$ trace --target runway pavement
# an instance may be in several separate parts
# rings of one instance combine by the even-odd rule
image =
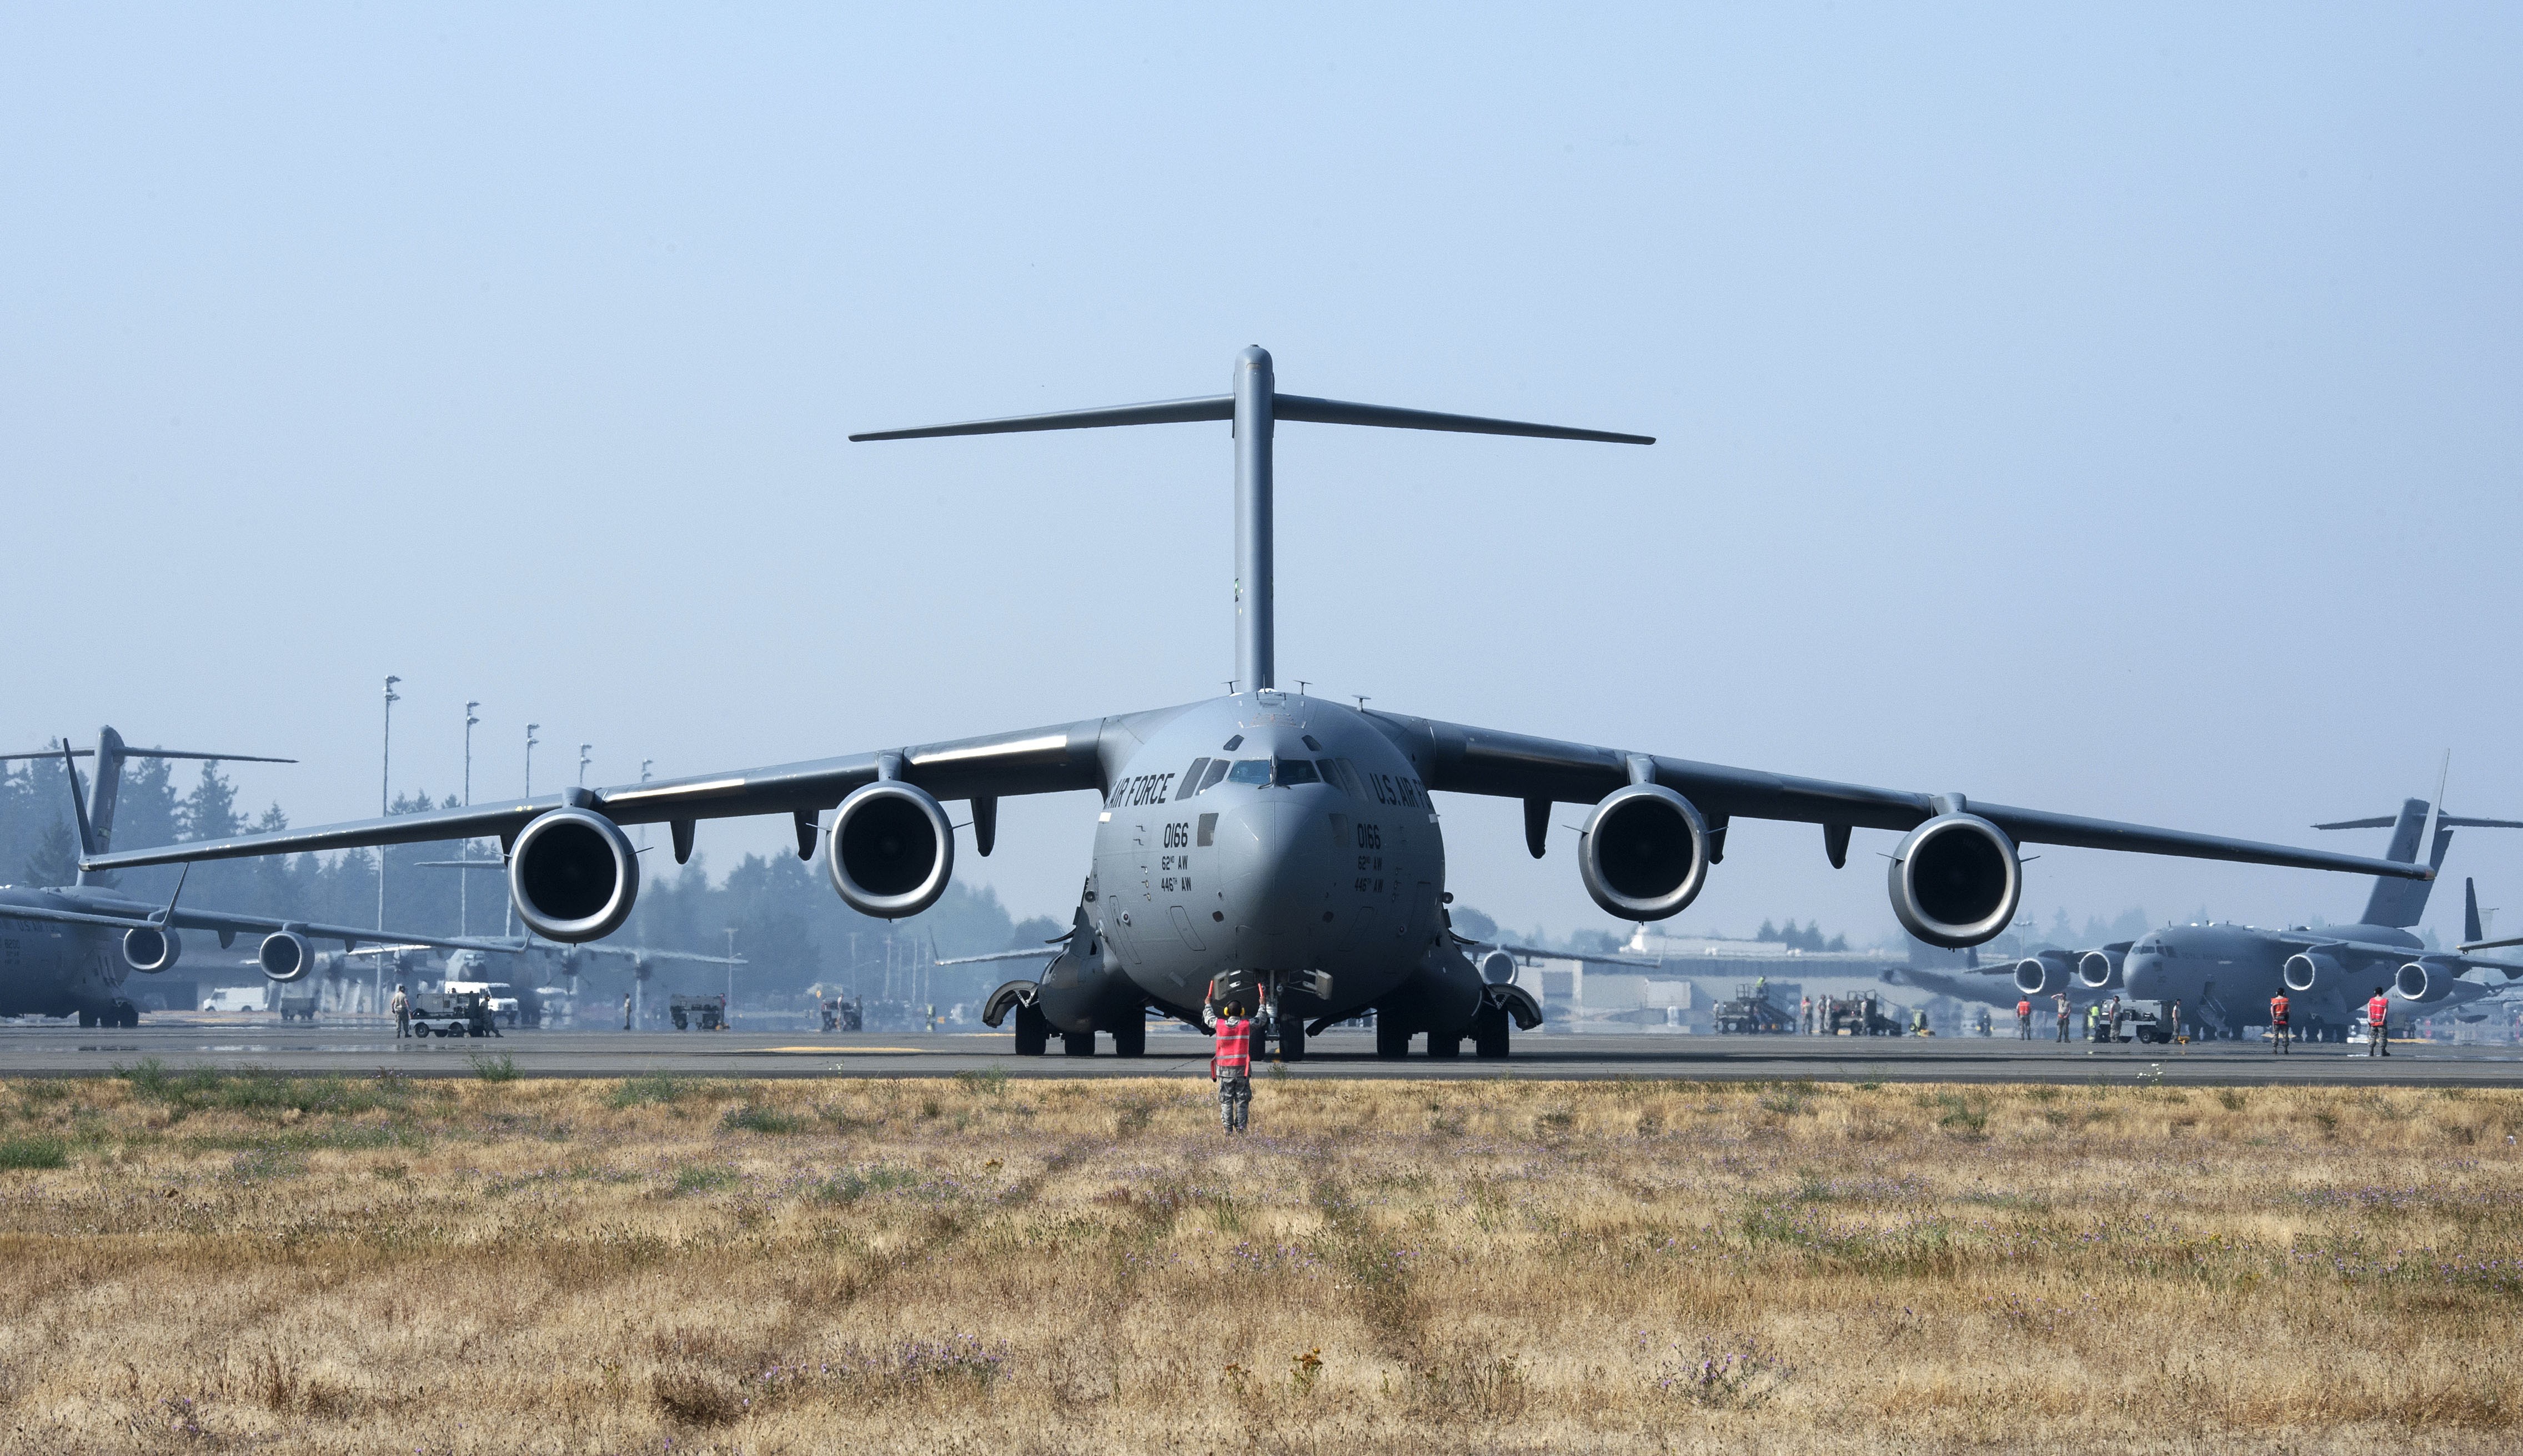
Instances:
[[[939,1076],[996,1068],[1012,1076],[1206,1076],[1207,1040],[1193,1032],[1152,1030],[1144,1058],[1116,1058],[1106,1040],[1095,1057],[1016,1057],[1009,1034],[510,1031],[500,1039],[397,1041],[383,1024],[280,1024],[271,1017],[157,1021],[129,1031],[0,1023],[0,1076],[108,1075],[149,1057],[167,1066],[370,1074],[382,1068],[418,1076],[475,1076],[479,1057],[508,1057],[519,1076],[609,1077],[654,1073],[729,1077]],[[2307,1046],[2280,1057],[2260,1043],[2213,1043],[2185,1048],[1976,1039],[1521,1035],[1509,1059],[1377,1059],[1367,1032],[1335,1030],[1317,1038],[1286,1074],[1303,1077],[1809,1079],[1840,1081],[2103,1082],[2382,1084],[2477,1087],[2523,1086],[2523,1048],[2398,1045],[2389,1058],[2368,1058],[2362,1047]]]

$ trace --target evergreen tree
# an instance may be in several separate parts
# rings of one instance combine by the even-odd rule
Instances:
[[[177,828],[181,839],[198,841],[233,837],[239,832],[240,822],[235,811],[235,792],[233,786],[219,771],[217,760],[204,761],[196,787],[179,808]]]
[[[73,884],[77,873],[77,858],[73,833],[66,820],[57,817],[45,831],[37,849],[27,860],[24,870],[27,884],[38,887],[59,887]]]
[[[1450,908],[1454,928],[1460,933],[1475,940],[1493,941],[1498,938],[1498,925],[1494,918],[1470,906],[1458,904]]]
[[[1754,937],[1757,942],[1773,942],[1780,939],[1780,932],[1773,922],[1765,918]]]

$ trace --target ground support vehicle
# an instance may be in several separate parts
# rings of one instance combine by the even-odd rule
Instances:
[[[728,1030],[725,996],[695,996],[676,995],[671,998],[669,1010],[672,1023],[677,1030],[686,1030],[696,1024],[703,1031]]]
[[[315,991],[310,989],[294,994],[285,991],[280,994],[277,1008],[282,1021],[300,1020],[311,1022],[316,1018],[319,998]]]
[[[493,1019],[488,997],[480,992],[427,992],[409,998],[410,1023],[414,1037],[499,1036]]]
[[[1753,982],[1738,985],[1736,997],[1717,1006],[1712,1014],[1715,1030],[1721,1034],[1786,1034],[1794,1028],[1789,1012],[1770,1002],[1765,986]]]

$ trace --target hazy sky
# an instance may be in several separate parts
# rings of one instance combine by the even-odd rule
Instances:
[[[1231,670],[1229,439],[1219,424],[852,446],[849,431],[1223,391],[1238,347],[1269,346],[1288,391],[1656,434],[1645,448],[1286,425],[1279,433],[1280,672],[1395,710],[1762,768],[2375,853],[2383,837],[2306,828],[2427,793],[2450,747],[2455,811],[2523,818],[2512,572],[2523,420],[2523,10],[2508,7],[1465,9],[555,8],[16,6],[0,13],[0,467],[16,547],[0,580],[13,669],[0,732],[28,744],[109,721],[136,741],[301,756],[300,768],[236,771],[250,804],[281,798],[301,824],[375,812],[380,678],[400,674],[395,786],[456,788],[463,701],[481,699],[476,794],[515,793],[524,722],[543,724],[538,783],[567,782],[590,740],[596,782],[757,765],[1172,704],[1216,691]],[[2029,869],[2028,911],[2346,916],[2362,880],[2051,849]],[[1735,930],[1789,915],[1869,936],[1889,925],[1876,833],[1834,873],[1812,826],[1744,823],[1684,927]],[[1531,863],[1510,802],[1445,803],[1456,893],[1521,926],[1595,923],[1562,833]],[[1085,870],[1094,805],[1075,795],[1008,804],[995,857],[958,863],[1020,910],[1065,913]],[[2523,835],[2471,832],[2452,863],[2523,925]],[[703,825],[714,864],[785,839],[785,820]]]

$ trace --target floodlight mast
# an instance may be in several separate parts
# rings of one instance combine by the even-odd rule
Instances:
[[[850,435],[851,442],[863,442],[1221,420],[1233,421],[1235,458],[1236,689],[1249,690],[1275,687],[1272,441],[1277,420],[1642,445],[1654,444],[1650,437],[1277,394],[1270,353],[1255,345],[1239,352],[1229,395],[972,421],[936,426]]]

